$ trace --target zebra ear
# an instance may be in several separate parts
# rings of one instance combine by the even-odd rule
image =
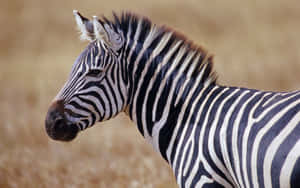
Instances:
[[[101,21],[96,17],[98,16],[93,16],[94,33],[96,38],[102,41],[115,51],[117,51],[122,47],[123,43],[123,38],[121,34],[117,32],[107,23]]]
[[[77,25],[78,28],[81,34],[80,38],[83,40],[88,40],[90,41],[94,39],[95,38],[94,31],[93,23],[88,19],[82,16],[77,10],[73,10],[73,14],[74,14]]]

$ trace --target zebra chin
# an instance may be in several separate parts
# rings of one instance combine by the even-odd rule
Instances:
[[[70,141],[74,139],[77,135],[79,131],[79,130],[78,126],[67,121],[64,114],[64,106],[62,101],[54,101],[50,107],[46,116],[45,123],[46,133],[47,131],[48,136],[55,140],[64,141]]]

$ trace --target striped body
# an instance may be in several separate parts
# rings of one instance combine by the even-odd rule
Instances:
[[[300,142],[299,138],[300,130],[300,92],[288,93],[281,93],[263,92],[245,89],[215,86],[200,89],[192,94],[196,96],[195,101],[187,100],[186,109],[174,116],[181,120],[175,127],[172,136],[171,142],[167,150],[167,155],[176,177],[177,181],[181,187],[200,187],[206,183],[219,184],[226,187],[288,187],[289,183],[293,183],[294,187],[300,186],[297,180],[300,171],[299,150]]]
[[[82,37],[92,41],[75,62],[69,79],[56,98],[48,113],[46,120],[46,129],[50,137],[60,140],[70,140],[76,137],[78,131],[91,126],[96,122],[107,120],[123,111],[136,123],[139,131],[154,148],[172,166],[178,185],[182,187],[299,187],[297,180],[300,176],[300,92],[288,92],[284,93],[268,92],[241,88],[220,86],[216,82],[216,77],[212,69],[212,57],[208,55],[206,51],[194,45],[183,37],[169,29],[152,24],[149,20],[129,14],[124,14],[120,17],[116,16],[113,23],[105,18],[98,20],[95,16],[93,23],[75,11],[76,21],[82,33]],[[68,135],[66,130],[72,128],[72,136]]]

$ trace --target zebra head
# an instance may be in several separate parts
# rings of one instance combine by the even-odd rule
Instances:
[[[78,11],[74,11],[75,20],[81,33],[81,38],[91,41],[84,51],[78,57],[73,66],[68,80],[65,84],[52,103],[47,114],[45,124],[48,135],[55,140],[69,141],[75,138],[79,131],[91,126],[98,121],[103,121],[108,119],[123,111],[126,106],[127,89],[124,77],[124,67],[121,63],[121,58],[123,50],[124,39],[122,31],[107,19],[101,20],[94,16],[93,20],[89,20],[81,15]]]

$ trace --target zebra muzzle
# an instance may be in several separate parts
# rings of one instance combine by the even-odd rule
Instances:
[[[74,139],[79,131],[78,127],[74,124],[71,123],[67,121],[65,117],[64,112],[63,102],[61,101],[55,101],[50,107],[46,116],[45,125],[46,131],[49,136],[50,137],[55,140],[66,141],[70,141]]]

